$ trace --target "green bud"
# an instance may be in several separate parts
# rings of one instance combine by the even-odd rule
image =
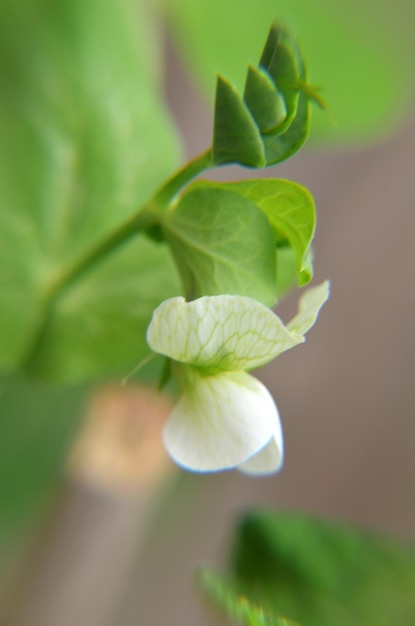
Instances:
[[[271,29],[259,62],[259,67],[249,66],[243,98],[224,77],[218,76],[215,106],[215,115],[213,141],[213,160],[216,165],[231,163],[257,168],[276,164],[288,158],[302,146],[307,137],[309,128],[309,101],[315,99],[313,90],[307,85],[305,65],[297,44],[293,37],[283,29],[273,25]]]

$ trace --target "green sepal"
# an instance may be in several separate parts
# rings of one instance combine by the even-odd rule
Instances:
[[[212,151],[213,161],[217,165],[234,162],[242,165],[259,168],[266,165],[263,145],[259,131],[251,114],[245,105],[242,99],[233,86],[222,77],[218,75],[215,105],[214,130]]]
[[[264,69],[250,66],[248,72],[244,94],[244,100],[255,120],[261,133],[269,133],[278,131],[286,119],[287,115],[287,111],[284,98],[276,87],[271,78]]]
[[[169,382],[172,376],[171,367],[171,361],[168,357],[163,359],[163,364],[162,369],[160,374],[160,378],[158,384],[158,389],[160,392],[164,390],[166,386]]]
[[[163,219],[163,226],[166,240],[171,250],[180,273],[186,297],[190,300],[206,295],[231,294],[251,297],[270,307],[276,302],[275,244],[273,231],[267,218],[250,199],[216,183],[201,182],[191,185],[176,205],[166,213]]]

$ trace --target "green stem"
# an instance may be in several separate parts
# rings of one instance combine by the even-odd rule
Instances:
[[[188,163],[163,185],[150,200],[133,215],[83,256],[72,264],[60,271],[58,275],[45,286],[43,294],[43,318],[40,322],[27,353],[22,361],[22,365],[28,364],[35,353],[47,328],[52,312],[54,303],[64,290],[94,265],[116,250],[120,246],[128,241],[139,232],[159,222],[161,214],[165,212],[182,188],[203,171],[213,167],[211,148]]]
[[[164,210],[174,199],[185,185],[202,172],[213,167],[212,154],[212,149],[207,150],[185,165],[181,170],[165,183],[155,195],[153,199],[153,204],[159,209]]]
[[[130,239],[140,231],[156,223],[160,214],[165,211],[183,187],[203,171],[213,166],[210,148],[184,166],[181,170],[166,182],[146,204],[135,214],[92,249],[74,263],[59,274],[58,278],[51,282],[46,290],[46,299],[49,303],[54,300],[60,292],[91,267]]]
[[[83,256],[58,274],[59,276],[49,283],[45,291],[45,299],[49,302],[55,299],[59,293],[76,279],[87,271],[92,266],[117,248],[123,243],[127,241],[141,229],[151,224],[151,216],[144,210],[140,210],[140,212],[133,216],[105,239],[100,242]]]

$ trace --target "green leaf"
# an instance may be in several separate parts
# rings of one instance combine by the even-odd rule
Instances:
[[[277,292],[280,296],[290,287],[296,278],[300,286],[306,285],[311,281],[313,274],[311,255],[311,244],[314,234],[316,222],[316,215],[314,201],[309,191],[300,184],[282,179],[267,179],[266,178],[233,183],[205,182],[198,183],[195,187],[200,188],[206,187],[212,190],[231,192],[249,200],[265,214],[272,228],[277,249]],[[294,253],[294,260],[292,255],[287,253],[288,249]]]
[[[220,76],[218,78],[215,105],[215,124],[212,153],[214,163],[218,165],[233,162],[252,167],[262,167],[266,164],[263,145],[259,131],[249,111],[236,91],[225,79]]]
[[[244,596],[239,595],[236,589],[233,589],[231,581],[224,578],[205,568],[201,568],[197,573],[197,581],[203,591],[207,597],[217,608],[222,610],[232,623],[244,626],[298,626],[300,625],[282,617],[276,617],[264,612],[263,609],[253,604]]]
[[[251,297],[267,305],[275,304],[275,245],[272,230],[267,219],[252,201],[230,190],[206,182],[191,185],[179,202],[166,216],[163,224],[167,241],[170,246],[180,272],[187,298],[192,299],[205,295],[234,294]]]
[[[281,300],[296,284],[297,280],[297,261],[295,253],[292,248],[288,247],[277,248],[277,280],[276,284],[277,292],[277,301]]]
[[[25,368],[31,373],[59,383],[76,383],[93,378],[111,375],[124,377],[149,351],[145,338],[145,333],[153,311],[161,301],[180,292],[179,278],[166,247],[140,236],[97,265],[79,281],[72,284],[61,296],[55,305],[53,315],[48,322],[35,351]]]
[[[227,188],[251,200],[256,206],[262,210],[267,217],[274,231],[276,242],[279,247],[287,245],[293,249],[297,260],[297,270],[298,282],[301,287],[311,281],[313,274],[310,252],[310,247],[314,234],[316,222],[316,217],[314,201],[312,196],[306,188],[294,182],[281,179],[260,179],[237,183],[230,183]]]
[[[223,73],[239,90],[243,89],[246,67],[259,57],[267,31],[273,20],[295,33],[307,60],[311,82],[323,88],[324,97],[331,113],[331,117],[313,107],[311,138],[326,143],[359,144],[378,139],[395,128],[409,107],[415,81],[412,69],[413,51],[413,3],[403,0],[393,3],[389,0],[350,0],[346,2],[334,0],[240,0],[236,14],[234,0],[166,0],[177,44],[192,74],[211,102],[214,96],[216,71]]]
[[[97,267],[66,287],[65,278],[69,268],[74,267],[131,217],[170,171],[178,156],[177,141],[160,101],[153,73],[157,64],[154,45],[150,41],[151,26],[142,5],[128,0],[63,0],[57,3],[50,0],[23,0],[18,3],[4,2],[0,9],[0,68],[2,75],[0,98],[0,229],[2,233],[0,248],[0,370],[8,371],[21,365],[37,343],[42,351],[32,361],[58,378],[79,378],[113,371],[114,365],[129,368],[132,349],[122,355],[122,349],[113,347],[116,364],[112,364],[110,350],[105,354],[100,367],[98,361],[103,336],[117,337],[125,347],[127,342],[122,329],[131,326],[131,307],[123,309],[125,302],[101,304],[113,296],[114,285],[122,282],[139,283],[134,306],[140,307],[138,298],[142,293],[139,264],[146,264],[147,249],[138,242],[135,251],[130,245],[100,271]],[[153,305],[156,292],[159,301],[165,297],[163,290],[172,275],[166,256],[156,254],[150,303],[142,303],[145,312]],[[102,303],[84,311],[98,293]],[[74,371],[76,361],[81,362],[79,377]],[[79,357],[82,342],[89,345]],[[71,365],[64,365],[64,351]],[[64,329],[64,318],[72,328]],[[91,350],[91,360],[88,364],[87,350]],[[114,324],[120,325],[114,335]]]
[[[297,515],[259,511],[247,514],[239,524],[233,550],[231,569],[227,578],[231,589],[247,597],[249,601],[264,608],[271,615],[281,615],[309,626],[388,626],[395,624],[410,626],[415,622],[415,546],[348,526],[310,519]]]

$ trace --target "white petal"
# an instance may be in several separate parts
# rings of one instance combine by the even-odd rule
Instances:
[[[147,332],[147,341],[153,350],[178,361],[223,371],[253,369],[269,361],[277,354],[301,342],[303,338],[289,332],[281,320],[271,310],[254,300],[246,297],[227,295],[203,297],[188,303],[181,297],[166,300],[155,310]]]
[[[246,297],[231,295],[206,296],[188,303],[182,297],[172,298],[163,302],[154,312],[147,333],[147,340],[153,351],[163,354],[177,361],[215,370],[230,371],[237,371],[254,369],[270,361],[281,353],[303,342],[305,333],[314,323],[321,307],[328,297],[328,282],[309,290],[301,297],[299,313],[287,327],[271,310],[254,300]]]
[[[291,321],[287,326],[290,331],[297,334],[304,335],[314,324],[318,316],[320,309],[330,296],[330,284],[328,280],[319,285],[306,290],[299,300],[299,312]]]
[[[202,472],[216,471],[235,467],[241,464],[267,444],[273,435],[278,418],[278,414],[274,401],[265,386],[256,379],[244,372],[228,372],[210,376],[202,376],[198,373],[193,386],[184,393],[173,410],[164,428],[163,437],[166,448],[172,458],[180,465],[190,470]]]
[[[242,473],[254,476],[267,475],[273,474],[281,469],[283,462],[283,438],[281,425],[279,419],[272,438],[268,444],[258,452],[237,468]]]

